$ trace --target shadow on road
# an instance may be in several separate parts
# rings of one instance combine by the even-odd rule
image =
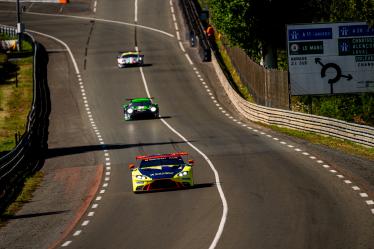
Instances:
[[[88,152],[99,151],[106,149],[107,150],[113,150],[130,148],[137,147],[147,146],[175,144],[179,144],[186,143],[185,141],[179,141],[175,142],[170,142],[148,143],[125,144],[112,144],[94,145],[80,146],[72,147],[58,148],[48,149],[47,153],[46,154],[46,159],[48,158],[52,158],[61,156],[77,154]],[[194,141],[189,141],[192,142]]]
[[[19,215],[3,215],[1,216],[1,220],[6,221],[6,220],[19,219],[30,218],[44,216],[55,215],[63,213],[69,212],[69,210],[63,210],[61,211],[46,212],[40,213],[35,213]]]

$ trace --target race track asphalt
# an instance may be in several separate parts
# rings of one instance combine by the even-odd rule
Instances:
[[[52,105],[49,145],[50,156],[45,164],[46,179],[32,201],[20,212],[21,218],[10,221],[8,226],[0,230],[1,240],[0,248],[47,248],[56,243],[71,248],[156,248],[165,249],[210,248],[221,223],[224,206],[217,186],[222,187],[227,203],[228,212],[222,235],[214,249],[263,248],[310,248],[363,249],[373,248],[374,216],[365,201],[373,197],[373,162],[337,152],[276,133],[245,120],[236,113],[234,107],[228,102],[211,63],[201,63],[195,48],[190,48],[184,39],[183,44],[194,65],[189,63],[177,40],[169,1],[98,1],[97,13],[89,15],[98,19],[92,20],[50,15],[23,14],[28,28],[57,38],[67,44],[73,53],[80,73],[78,78],[70,57],[61,44],[42,35],[35,36],[46,46],[50,56],[49,71]],[[195,162],[194,172],[196,187],[192,189],[141,194],[132,194],[128,163],[134,162],[136,155],[173,152],[186,150]],[[121,106],[127,97],[142,97],[147,95],[145,82],[151,96],[159,103],[162,119],[127,121],[123,120]],[[118,51],[133,50],[137,46],[145,55],[145,65],[141,69],[137,67],[118,69],[115,60]],[[311,154],[359,185],[369,195],[363,198],[341,179],[312,159]],[[93,199],[82,218],[66,237],[62,237],[87,198]],[[218,183],[211,167],[204,157],[166,126],[165,121],[209,158],[220,177]],[[73,3],[65,14],[87,15],[87,9],[81,3],[74,12]],[[0,23],[8,23],[15,13],[0,12]],[[157,30],[131,26],[135,18],[135,2],[137,7],[138,24]],[[210,96],[215,96],[226,113],[221,112]],[[308,156],[295,152],[294,147],[309,152]],[[87,115],[91,115],[98,130],[94,130]],[[89,191],[98,188],[97,196],[89,196]],[[125,23],[107,23],[100,19],[121,21]],[[179,21],[179,28],[183,38],[183,23]],[[178,18],[177,1],[172,1]],[[31,234],[27,233],[31,227],[39,227]],[[43,8],[36,4],[30,11]],[[84,101],[88,100],[89,108],[88,114]],[[98,187],[96,180],[103,170]],[[45,8],[48,13],[59,14]],[[293,146],[285,146],[281,141]]]

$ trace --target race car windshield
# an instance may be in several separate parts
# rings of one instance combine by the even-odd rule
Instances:
[[[137,107],[140,106],[148,106],[152,104],[151,101],[143,101],[141,102],[135,102],[131,103],[131,106]]]
[[[165,165],[172,166],[176,166],[183,165],[184,163],[183,159],[181,157],[178,157],[174,158],[165,158],[146,160],[142,160],[140,164],[140,168],[144,168],[156,166],[161,166]]]

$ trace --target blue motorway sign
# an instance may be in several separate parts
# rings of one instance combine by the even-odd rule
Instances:
[[[333,28],[317,28],[315,29],[292,29],[288,30],[288,40],[291,41],[310,40],[317,40],[332,39],[333,34],[332,29]]]
[[[371,28],[367,25],[345,25],[343,26],[339,26],[339,37],[345,37],[370,36],[374,36],[374,28]]]

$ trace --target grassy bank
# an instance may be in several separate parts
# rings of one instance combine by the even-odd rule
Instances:
[[[33,81],[32,57],[28,57],[10,61],[3,54],[0,58],[0,152],[11,150],[15,145],[15,134],[17,133],[21,135],[24,133],[27,121],[27,117],[31,107],[32,101]]]
[[[34,192],[41,183],[43,179],[43,173],[39,171],[34,175],[26,179],[24,186],[22,190],[22,191],[17,198],[6,210],[0,217],[0,226],[5,224],[3,223],[7,221],[7,220],[11,218],[21,209],[24,204],[30,201],[32,197]]]

